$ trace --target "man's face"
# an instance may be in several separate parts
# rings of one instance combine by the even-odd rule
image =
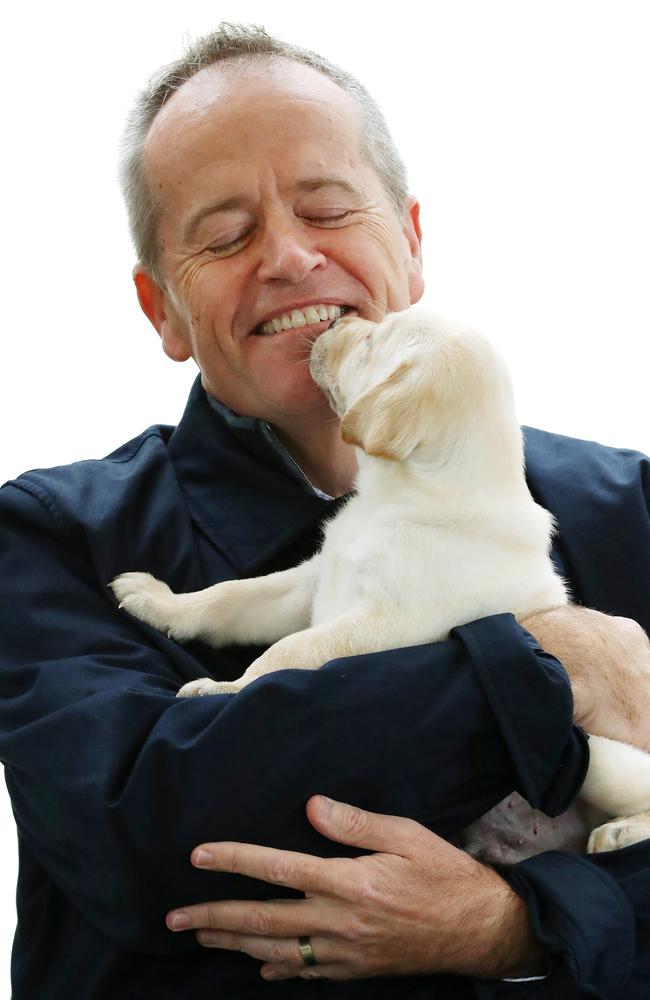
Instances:
[[[326,399],[310,377],[308,363],[311,342],[329,325],[310,312],[306,325],[277,332],[259,332],[261,322],[318,304],[344,304],[370,320],[405,308],[422,295],[418,203],[412,198],[403,220],[399,219],[375,171],[361,156],[358,116],[350,99],[336,84],[309,68],[285,61],[274,69],[261,65],[240,74],[227,67],[206,69],[184,84],[161,110],[150,131],[145,150],[145,166],[151,188],[162,209],[158,233],[164,289],[139,269],[135,275],[141,304],[161,335],[165,351],[176,360],[196,359],[205,389],[237,412],[263,418],[282,427],[299,418],[309,421],[332,418]]]

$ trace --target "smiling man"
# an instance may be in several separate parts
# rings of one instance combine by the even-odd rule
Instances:
[[[307,362],[310,344],[341,312],[353,310],[373,320],[419,300],[423,291],[418,202],[411,196],[389,193],[364,149],[357,106],[351,96],[322,72],[286,59],[213,63],[193,76],[166,101],[147,132],[142,166],[160,218],[154,248],[158,281],[149,268],[136,267],[135,280],[142,307],[158,331],[166,354],[181,362],[192,356],[200,369],[203,388],[235,412],[260,417],[273,425],[309,478],[334,496],[350,490],[355,466],[354,450],[344,444],[325,398],[310,378]],[[397,212],[395,198],[403,200],[403,211]]]
[[[262,650],[249,646],[214,651],[198,641],[182,646],[120,611],[106,584],[125,569],[147,570],[180,592],[293,567],[318,548],[322,519],[334,515],[353,486],[357,460],[306,365],[312,343],[343,310],[374,319],[418,301],[423,291],[418,200],[408,194],[403,166],[377,106],[357,80],[315,55],[271,38],[262,29],[223,25],[154,77],[134,107],[124,144],[122,179],[138,260],[134,275],[139,300],[172,360],[193,359],[200,370],[179,427],[152,426],[102,460],[25,473],[0,492],[0,749],[19,830],[18,924],[12,962],[13,1000],[254,997],[401,998],[647,996],[650,852],[646,844],[593,859],[560,850],[536,855],[536,825],[517,831],[532,858],[492,869],[452,846],[458,833],[513,791],[553,816],[569,807],[587,764],[586,737],[572,722],[572,692],[554,653],[574,672],[621,666],[650,671],[647,639],[637,621],[650,628],[649,462],[642,456],[526,429],[530,491],[560,523],[552,557],[583,607],[536,616],[533,636],[506,614],[456,628],[448,641],[333,661],[314,671],[290,670],[262,678],[238,695],[177,700],[179,686],[205,675],[234,680]],[[648,715],[613,691],[606,712],[629,713],[642,741]]]

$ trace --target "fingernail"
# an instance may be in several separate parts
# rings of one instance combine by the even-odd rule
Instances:
[[[194,864],[198,866],[205,865],[209,864],[212,859],[212,855],[208,850],[204,849],[198,849],[194,854],[192,859]]]
[[[169,926],[174,930],[180,930],[189,927],[190,923],[190,918],[188,914],[183,912],[177,912],[170,917]]]
[[[334,801],[327,797],[320,795],[320,810],[323,815],[328,815],[331,813],[332,809],[335,804]]]

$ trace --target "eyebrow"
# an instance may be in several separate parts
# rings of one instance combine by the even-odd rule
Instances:
[[[244,207],[249,203],[250,199],[242,195],[238,195],[213,202],[202,208],[192,215],[185,229],[185,240],[191,240],[201,222],[208,216]],[[291,190],[312,192],[325,187],[335,187],[347,193],[358,197],[360,193],[358,189],[345,178],[333,176],[307,178],[299,181],[292,186]]]

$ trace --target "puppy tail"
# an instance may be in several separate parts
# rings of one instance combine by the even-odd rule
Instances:
[[[630,745],[594,735],[589,738],[590,762],[587,775],[579,795],[590,804],[596,806],[612,816],[630,816],[650,809],[650,754]]]

